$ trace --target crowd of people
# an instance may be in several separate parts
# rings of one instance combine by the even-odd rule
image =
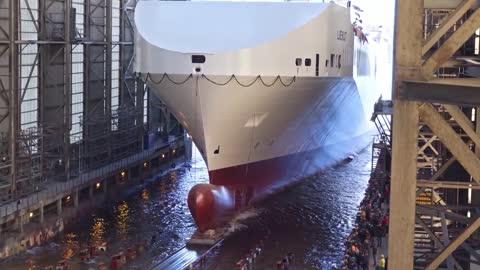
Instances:
[[[390,190],[388,177],[371,177],[365,196],[360,205],[356,220],[356,224],[350,235],[345,242],[346,246],[345,254],[341,269],[350,270],[370,270],[368,269],[384,270],[388,268],[388,258],[384,254],[380,254],[379,250],[382,245],[382,241],[388,231],[388,210],[389,192]]]

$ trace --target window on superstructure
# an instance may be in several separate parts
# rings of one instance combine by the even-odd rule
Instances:
[[[335,55],[333,54],[331,54],[330,61],[330,67],[334,67],[334,65]]]
[[[311,59],[310,58],[306,58],[305,61],[305,66],[311,66]]]
[[[325,67],[328,67],[329,60],[326,60],[325,63]]]
[[[296,58],[295,63],[297,67],[302,65],[302,59],[300,58]]]
[[[204,55],[192,55],[192,63],[205,63],[206,59]]]
[[[341,68],[341,55],[338,55],[338,68]]]

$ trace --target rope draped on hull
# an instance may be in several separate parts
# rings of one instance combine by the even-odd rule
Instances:
[[[253,85],[259,80],[263,85],[267,87],[271,87],[277,83],[277,81],[281,83],[284,87],[288,87],[292,85],[296,80],[296,76],[293,76],[291,80],[287,83],[283,81],[280,75],[277,75],[272,83],[269,84],[265,82],[261,75],[257,75],[253,81],[249,83],[244,83],[240,82],[235,74],[232,74],[229,79],[225,82],[217,82],[203,74],[202,73],[201,77],[214,84],[220,86],[224,86],[234,81],[239,85],[243,87],[249,87]],[[187,82],[194,77],[194,74],[190,74],[182,81],[176,81],[171,78],[171,76],[166,73],[164,73],[159,81],[153,80],[151,73],[147,73],[145,80],[147,82],[149,81],[157,85],[162,83],[166,79],[172,83],[177,85],[181,85]]]

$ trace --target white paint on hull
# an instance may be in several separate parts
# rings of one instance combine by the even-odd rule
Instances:
[[[143,74],[152,89],[167,105],[190,134],[201,151],[210,170],[215,170],[293,154],[342,142],[366,132],[368,128],[367,121],[377,96],[374,87],[375,57],[369,51],[369,46],[362,43],[353,35],[349,9],[332,4],[302,3],[302,13],[289,12],[287,16],[298,17],[278,24],[279,28],[271,33],[266,30],[276,25],[267,20],[282,21],[285,12],[299,4],[290,2],[274,3],[275,9],[263,8],[271,4],[248,2],[239,5],[233,2],[212,3],[208,2],[185,2],[151,1],[147,6],[142,0],[136,7],[136,51],[135,70]],[[255,17],[260,25],[258,31],[252,23],[239,26],[239,34],[246,41],[237,43],[230,33],[231,28],[214,26],[215,40],[221,40],[225,36],[225,44],[217,45],[202,38],[211,34],[208,28],[194,28],[185,30],[185,20],[193,25],[207,15],[213,17],[206,20],[210,23],[215,22],[215,18],[223,18],[231,12],[238,12],[234,21],[238,21],[238,16]],[[155,19],[152,14],[152,4],[156,9],[190,16],[168,16],[168,22]],[[193,31],[202,37],[190,41],[197,44],[176,44],[174,38],[188,39]],[[192,55],[205,55],[205,63],[192,63]],[[247,87],[241,86],[250,84],[260,75],[262,79]],[[173,27],[163,33],[157,27]],[[279,75],[282,81],[269,86]],[[194,10],[200,4],[205,13]],[[302,65],[296,66],[296,58],[301,58]],[[175,31],[175,37],[164,36]],[[163,25],[157,25],[153,21],[161,21]],[[311,65],[306,65],[307,58],[311,61]],[[235,75],[236,80],[229,80]],[[169,39],[163,43],[162,38]]]
[[[314,149],[348,140],[350,138],[363,134],[367,127],[359,94],[353,78],[329,78],[299,77],[289,86],[284,86],[278,81],[272,86],[266,86],[259,81],[249,87],[244,87],[233,81],[224,86],[216,85],[199,75],[180,85],[174,84],[165,78],[160,85],[150,84],[155,92],[166,104],[169,108],[174,108],[175,115],[191,135],[204,156],[210,170],[214,170],[283,156]],[[223,76],[208,76],[213,82],[226,82],[231,77]],[[244,84],[254,81],[255,77],[241,77],[237,80]],[[171,76],[171,80],[180,81],[189,75]],[[273,82],[276,77],[264,77],[265,84]],[[152,81],[158,81],[163,75],[151,75]],[[282,80],[290,82],[293,78],[282,78]],[[218,154],[214,153],[218,149]]]

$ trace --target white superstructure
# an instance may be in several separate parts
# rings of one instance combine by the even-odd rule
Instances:
[[[173,1],[139,1],[135,11],[136,41],[135,70],[143,75],[150,87],[162,99],[193,138],[203,155],[211,171],[293,155],[344,142],[363,134],[367,128],[366,120],[375,100],[375,89],[366,89],[372,81],[375,71],[375,59],[369,52],[367,43],[363,44],[353,33],[349,9],[333,4],[286,2],[195,2]]]

